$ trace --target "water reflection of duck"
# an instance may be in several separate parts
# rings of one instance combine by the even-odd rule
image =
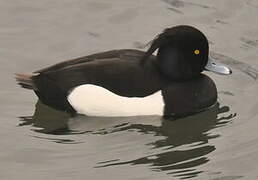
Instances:
[[[35,72],[29,75],[23,74],[17,74],[17,81],[23,87],[29,89],[33,89],[41,101],[46,104],[58,109],[70,112],[78,112],[93,116],[119,116],[152,115],[156,114],[168,116],[181,116],[190,114],[201,111],[215,104],[217,100],[217,91],[214,82],[207,76],[201,73],[205,69],[207,69],[222,74],[229,74],[232,72],[223,65],[219,65],[208,58],[209,50],[208,41],[204,34],[195,28],[190,26],[177,26],[172,28],[168,28],[154,39],[148,51],[144,52],[137,50],[116,50],[95,54],[72,60],[63,62]],[[157,57],[151,54],[158,48]]]
[[[217,148],[213,145],[209,144],[209,139],[216,138],[220,135],[208,133],[210,130],[225,125],[230,122],[232,118],[236,116],[236,114],[231,114],[224,116],[220,116],[220,114],[229,112],[229,107],[225,106],[221,107],[217,104],[208,110],[193,116],[189,116],[176,121],[172,121],[164,118],[161,126],[156,126],[141,124],[133,124],[114,131],[129,131],[133,129],[146,134],[154,134],[154,136],[162,136],[166,138],[148,144],[152,150],[154,148],[160,149],[158,153],[123,162],[100,162],[96,168],[129,164],[134,165],[145,164],[150,165],[151,169],[159,171],[166,171],[170,174],[174,174],[176,176],[180,176],[184,179],[185,178],[197,177],[196,176],[203,171],[198,171],[196,167],[203,164],[207,163],[210,159],[206,156]]]
[[[162,137],[161,138],[152,142],[148,143],[149,149],[159,149],[158,153],[153,154],[128,161],[120,162],[100,162],[97,167],[101,167],[114,166],[126,164],[134,165],[141,164],[149,164],[155,170],[167,171],[170,173],[180,174],[186,176],[195,176],[200,172],[195,170],[197,166],[205,163],[209,161],[206,155],[215,150],[217,148],[213,145],[209,144],[209,139],[215,138],[219,136],[218,134],[210,134],[209,131],[215,128],[226,124],[235,116],[234,114],[226,115],[229,111],[229,107],[225,106],[221,107],[217,104],[208,110],[197,114],[193,116],[189,116],[176,121],[171,121],[171,119],[165,119],[161,120],[159,116],[127,117],[95,117],[79,116],[71,117],[68,113],[57,111],[43,104],[39,101],[36,106],[35,114],[31,117],[23,117],[20,126],[27,125],[31,125],[36,128],[37,132],[55,135],[61,135],[82,134],[87,133],[101,135],[101,134],[106,135],[116,132],[128,132],[134,130],[147,135]],[[61,143],[79,143],[65,135],[65,139],[59,138],[45,138]],[[70,126],[71,121],[75,122],[76,126]],[[162,123],[157,126],[157,121]]]
[[[22,121],[19,125],[19,126],[23,126],[32,125],[35,129],[36,127],[35,131],[38,132],[49,134],[65,134],[69,133],[68,122],[71,115],[65,112],[59,111],[52,108],[42,103],[38,100],[35,106],[35,110],[33,116],[27,116],[21,117],[21,121]]]

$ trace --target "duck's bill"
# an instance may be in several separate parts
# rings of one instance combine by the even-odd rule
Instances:
[[[232,73],[231,69],[220,63],[218,63],[214,60],[210,58],[209,58],[206,67],[205,65],[205,70],[206,70],[219,74],[224,75],[228,75]]]

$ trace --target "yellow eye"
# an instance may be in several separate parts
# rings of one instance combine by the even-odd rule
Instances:
[[[194,54],[198,55],[199,53],[200,55],[200,52],[197,48],[195,51],[194,49]]]

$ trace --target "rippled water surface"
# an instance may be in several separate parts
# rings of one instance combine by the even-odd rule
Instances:
[[[147,180],[184,179],[227,180],[244,179],[251,180],[258,179],[258,97],[257,93],[258,85],[257,81],[258,77],[258,0],[236,0],[218,1],[146,0],[134,1],[116,0],[112,1],[68,0],[0,0],[0,98],[1,102],[0,107],[0,179],[7,180],[20,179],[24,180],[67,179],[79,180],[84,179],[120,179]],[[13,77],[15,72],[30,72],[63,60],[101,51],[119,48],[136,48],[140,49],[158,33],[163,29],[180,24],[187,24],[196,26],[206,34],[210,42],[211,56],[228,65],[234,70],[232,76],[223,76],[207,73],[216,83],[219,93],[218,104],[207,111],[174,121],[170,120],[165,120],[158,116],[150,116],[111,118],[96,118],[79,115],[74,117],[52,109],[39,102],[33,92],[22,89],[17,86]]]

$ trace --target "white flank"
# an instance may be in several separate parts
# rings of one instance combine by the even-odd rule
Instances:
[[[141,98],[137,97],[126,97],[120,96],[102,87],[89,84],[83,85],[77,87],[69,94],[68,99],[70,103],[78,113],[84,114],[88,116],[103,116],[107,117],[124,116],[132,116],[153,115],[163,115],[163,108],[164,104],[162,96],[160,91],[157,92],[149,96]]]

